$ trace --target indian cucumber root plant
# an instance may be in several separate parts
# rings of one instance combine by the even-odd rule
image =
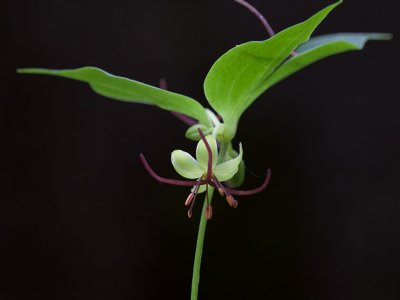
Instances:
[[[246,8],[257,17],[265,28],[269,36],[266,40],[246,42],[231,49],[224,54],[213,64],[204,81],[204,92],[211,109],[205,108],[197,101],[187,96],[168,91],[165,81],[161,81],[159,87],[153,86],[123,77],[116,76],[94,67],[84,67],[76,69],[59,70],[38,68],[26,68],[18,69],[18,73],[53,75],[85,82],[98,94],[115,100],[153,105],[171,112],[189,126],[185,134],[186,138],[197,142],[196,158],[181,150],[174,150],[171,155],[172,166],[177,173],[188,180],[169,179],[162,177],[151,168],[144,155],[140,153],[140,158],[146,171],[157,181],[191,188],[184,203],[188,207],[188,218],[192,217],[193,207],[200,193],[205,193],[198,234],[193,270],[191,300],[198,299],[198,291],[203,244],[207,221],[212,218],[212,200],[214,189],[226,199],[228,206],[235,208],[239,206],[236,196],[249,196],[263,191],[267,186],[271,177],[271,171],[266,169],[264,181],[252,190],[238,190],[245,178],[244,153],[242,143],[237,149],[232,143],[238,128],[240,117],[253,102],[268,89],[287,77],[321,59],[344,52],[363,49],[368,40],[387,40],[391,38],[391,34],[381,33],[335,33],[310,38],[314,30],[341,1],[324,8],[306,20],[276,34],[264,16],[255,8],[243,0],[234,0]]]

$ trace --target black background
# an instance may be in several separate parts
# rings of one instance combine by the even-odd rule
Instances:
[[[88,65],[98,66],[112,73],[156,85],[161,77],[167,78],[171,90],[194,97],[206,105],[201,85],[212,63],[228,49],[239,43],[267,38],[264,30],[254,16],[231,0],[211,1],[8,1],[1,1],[1,83],[1,135],[2,139],[0,221],[0,299],[189,299],[191,273],[200,209],[198,202],[193,219],[187,219],[184,204],[189,189],[160,185],[147,174],[138,160],[138,153],[143,152],[156,170],[166,177],[179,178],[170,165],[170,152],[174,149],[194,150],[195,144],[184,139],[185,125],[166,112],[149,106],[112,101],[95,94],[85,84],[58,78],[15,74],[16,67],[73,68]],[[269,188],[258,196],[238,198],[240,207],[232,210],[221,197],[214,200],[214,219],[208,223],[200,288],[200,299],[400,299],[400,202],[399,183],[400,153],[399,82],[397,72],[399,50],[395,36],[392,42],[371,42],[364,51],[344,54],[321,61],[284,81],[267,92],[243,115],[235,142],[243,142],[248,171],[245,189],[258,185],[267,167],[272,168],[273,176]],[[359,1],[348,0],[331,14],[317,30],[316,34],[347,31],[395,32],[399,26],[395,0]],[[333,1],[257,1],[252,1],[278,31],[305,19]]]

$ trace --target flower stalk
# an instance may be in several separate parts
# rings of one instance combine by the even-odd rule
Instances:
[[[191,289],[191,300],[198,300],[198,293],[200,278],[200,273],[202,257],[203,248],[206,228],[207,222],[207,200],[205,197],[204,201],[201,218],[200,219],[198,234],[197,239],[195,253],[193,268],[192,282]],[[209,202],[211,202],[213,194],[214,188],[210,187],[208,192]]]

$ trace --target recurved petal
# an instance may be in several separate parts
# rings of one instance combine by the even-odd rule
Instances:
[[[242,145],[240,142],[239,147],[240,149],[239,154],[236,158],[229,160],[218,165],[213,169],[213,173],[217,178],[220,182],[225,181],[230,179],[237,173],[238,169],[238,167],[242,159],[243,153]]]
[[[203,170],[207,170],[208,164],[208,154],[206,146],[202,139],[200,140],[197,146],[196,151],[196,157],[198,162],[200,166]],[[207,141],[210,146],[210,147],[212,154],[212,167],[214,168],[216,165],[218,155],[217,144],[215,137],[213,135],[209,135],[205,137]]]
[[[171,155],[171,161],[173,166],[177,173],[186,178],[191,179],[195,179],[199,178],[203,175],[204,171],[200,167],[196,160],[188,153],[184,151],[180,150],[174,150]]]

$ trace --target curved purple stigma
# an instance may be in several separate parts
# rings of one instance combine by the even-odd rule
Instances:
[[[202,184],[206,184],[207,182],[206,180],[188,181],[179,180],[164,178],[158,175],[153,171],[142,153],[140,153],[140,158],[147,172],[155,179],[160,182],[173,185],[182,186],[194,186],[198,184],[200,185]]]
[[[212,171],[212,152],[209,144],[200,128],[198,128],[198,131],[200,136],[206,147],[208,155],[208,161],[207,178],[207,182],[208,180],[210,184],[211,183]]]
[[[245,196],[252,195],[259,193],[265,189],[267,187],[271,177],[271,171],[269,168],[267,171],[267,174],[263,183],[258,187],[254,189],[250,190],[240,190],[232,189],[225,187],[224,187],[226,191],[227,191],[232,195],[241,195]]]

